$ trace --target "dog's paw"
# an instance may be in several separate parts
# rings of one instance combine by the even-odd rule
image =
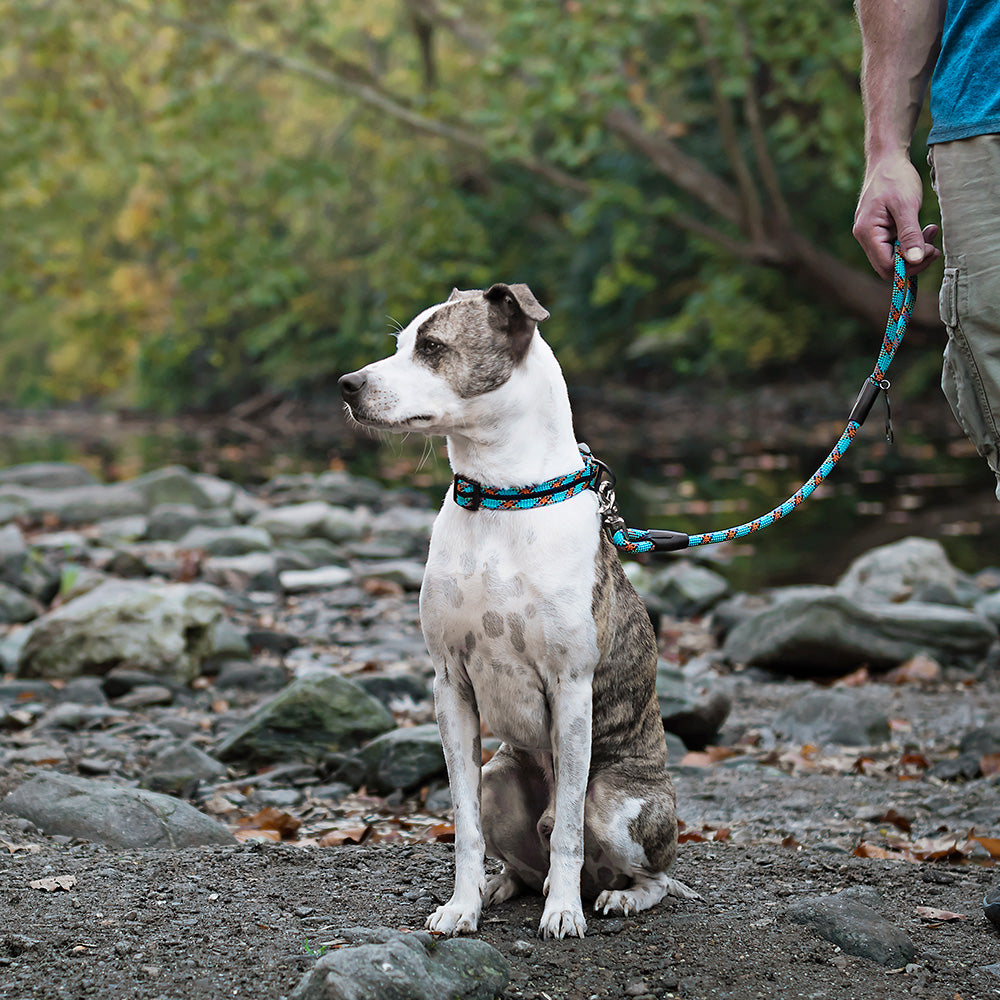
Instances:
[[[550,902],[545,907],[539,928],[539,937],[546,938],[584,937],[587,925],[583,913],[582,906],[578,903],[574,905],[554,905]]]
[[[501,873],[492,876],[488,879],[483,898],[483,908],[499,904],[517,896],[523,891],[524,883],[516,875],[506,869]]]
[[[678,880],[671,878],[666,878],[664,887],[667,895],[682,898],[697,900],[703,900],[703,897],[696,891]]]
[[[449,935],[470,934],[476,932],[481,908],[479,904],[471,905],[453,901],[449,902],[438,907],[436,911],[429,916],[425,925],[427,930],[434,934]]]
[[[598,897],[594,905],[595,912],[600,912],[606,915],[633,915],[639,911],[639,907],[633,894],[629,891],[605,890]]]

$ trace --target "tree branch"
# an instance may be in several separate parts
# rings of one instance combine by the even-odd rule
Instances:
[[[695,19],[705,52],[706,65],[712,85],[713,96],[722,144],[736,180],[742,202],[744,226],[752,242],[760,242],[763,238],[765,230],[763,211],[754,178],[742,150],[735,119],[730,102],[724,95],[722,86],[723,74],[719,60],[710,54],[712,39],[707,20],[702,14]]]

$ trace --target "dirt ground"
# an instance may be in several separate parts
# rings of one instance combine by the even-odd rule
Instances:
[[[626,919],[591,916],[586,939],[557,942],[534,937],[543,901],[530,895],[487,912],[479,935],[508,957],[513,974],[504,998],[544,1000],[650,996],[722,1000],[896,997],[965,1000],[1000,996],[1000,935],[982,916],[982,896],[999,875],[984,855],[956,850],[949,861],[891,861],[853,856],[858,843],[917,854],[930,835],[960,841],[972,826],[984,834],[1000,806],[996,781],[942,782],[925,775],[902,781],[897,759],[905,745],[944,746],[940,732],[959,718],[980,717],[997,703],[992,684],[956,685],[943,682],[929,689],[893,689],[892,713],[907,720],[905,739],[851,768],[844,754],[801,752],[776,756],[759,747],[725,761],[677,766],[678,808],[687,835],[673,873],[703,895],[704,901],[668,900],[650,912]],[[9,1000],[269,998],[285,998],[321,952],[343,945],[342,930],[353,926],[419,928],[432,908],[450,894],[452,846],[440,843],[315,846],[253,842],[234,847],[173,851],[129,851],[49,838],[8,818],[0,819],[0,997]],[[906,969],[889,969],[850,955],[784,915],[790,902],[858,886],[873,888],[875,908],[913,939],[917,957]],[[723,735],[738,742],[804,689],[803,682],[751,682],[734,687],[738,702]],[[76,884],[49,892],[29,886],[33,880],[71,874]],[[949,911],[965,919],[921,919],[917,906]]]

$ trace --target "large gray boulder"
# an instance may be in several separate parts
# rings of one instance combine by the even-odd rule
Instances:
[[[39,619],[21,652],[18,673],[23,677],[69,678],[81,674],[105,674],[115,667],[126,666],[187,684],[199,675],[203,661],[214,652],[214,632],[223,620],[225,608],[223,595],[210,585],[152,584],[129,581],[109,581]]]
[[[864,663],[875,669],[891,668],[923,652],[943,664],[975,663],[982,659],[997,636],[997,627],[973,612],[960,608],[911,602],[903,604],[859,604],[831,589],[815,589],[801,596],[779,601],[776,605],[739,623],[727,636],[722,652],[730,661],[787,673],[807,676],[844,674]]]
[[[902,602],[932,591],[942,594],[954,593],[959,581],[958,571],[952,566],[939,541],[919,537],[910,537],[872,550],[855,560],[836,585],[836,591],[855,601]]]
[[[252,715],[225,737],[215,751],[220,760],[264,762],[294,760],[323,760],[330,754],[355,749],[369,739],[393,729],[395,724],[391,713],[379,702],[354,683],[336,675],[297,679],[276,696],[259,707]]]
[[[177,848],[217,844],[232,844],[236,841],[224,826],[181,800],[149,791],[52,772],[42,772],[18,787],[0,803],[0,812],[27,819],[49,835],[68,836],[121,848]]]
[[[493,1000],[505,991],[510,975],[508,961],[494,948],[482,940],[455,938],[438,941],[426,932],[404,934],[392,931],[374,935],[382,939],[375,942],[336,950],[321,957],[303,977],[291,995],[291,1000],[442,1000],[456,998],[463,1000]]]

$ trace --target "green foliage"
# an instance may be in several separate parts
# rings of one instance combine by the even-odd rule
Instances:
[[[0,0],[0,213],[0,402],[100,398],[159,407],[224,406],[263,389],[285,393],[329,388],[341,373],[390,350],[391,319],[402,322],[455,287],[482,287],[496,280],[527,280],[553,314],[545,332],[572,373],[602,372],[668,353],[680,370],[700,375],[822,360],[860,330],[840,312],[836,338],[817,336],[829,306],[814,301],[785,239],[791,228],[842,259],[859,260],[848,229],[860,173],[859,43],[849,0],[818,6],[782,0],[634,0],[628,3],[426,0],[162,0]],[[614,122],[624,113],[650,142],[674,151],[665,160]]]

